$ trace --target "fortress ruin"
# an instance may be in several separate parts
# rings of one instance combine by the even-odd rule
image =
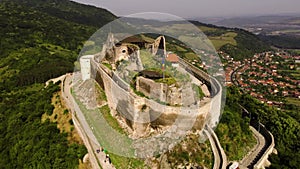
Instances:
[[[151,42],[135,37],[127,38],[121,41],[116,40],[113,34],[109,34],[106,44],[103,45],[102,52],[93,58],[85,56],[80,59],[82,72],[82,79],[86,80],[90,77],[95,79],[103,89],[107,97],[108,104],[112,115],[125,123],[132,133],[130,133],[133,138],[145,137],[158,131],[166,130],[172,126],[176,126],[175,131],[201,130],[209,117],[210,103],[210,94],[206,86],[189,72],[185,64],[181,63],[173,63],[168,64],[166,60],[167,53],[166,46],[166,41],[164,36],[160,36]],[[205,88],[205,98],[200,99],[197,93],[197,88],[201,90]],[[150,58],[154,58],[148,64],[157,65],[152,67],[142,62]],[[88,63],[86,59],[90,59],[90,72],[88,72]]]

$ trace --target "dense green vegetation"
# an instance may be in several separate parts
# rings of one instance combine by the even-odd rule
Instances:
[[[55,92],[59,90],[59,86],[51,84],[45,89],[43,83],[49,79],[73,71],[75,60],[84,43],[97,28],[114,19],[114,15],[104,10],[89,6],[81,5],[65,0],[5,0],[0,2],[0,92],[0,117],[1,121],[0,128],[1,135],[0,140],[1,168],[76,168],[79,159],[87,152],[83,146],[68,143],[66,133],[60,133],[57,124],[49,121],[42,122],[41,117],[43,113],[51,114],[53,110],[51,103],[51,98]],[[241,120],[235,106],[231,106],[240,103],[250,111],[258,115],[260,120],[274,135],[279,154],[271,156],[272,168],[297,168],[300,162],[299,147],[299,121],[284,113],[261,104],[247,95],[239,95],[236,90],[232,90],[227,102],[230,107],[226,108],[217,131],[221,138],[221,142],[227,152],[232,153],[240,147],[242,142],[249,136],[249,131],[246,126],[247,121]],[[220,28],[209,25],[199,25],[207,28],[203,30],[208,36],[215,37],[221,36],[229,32],[236,32],[235,40],[220,46],[220,50],[223,50],[237,59],[241,59],[265,50],[269,50],[268,46],[264,44],[253,35],[245,31]],[[229,146],[229,141],[235,137],[239,138],[235,141],[236,147]],[[136,166],[142,165],[141,161],[133,162],[129,160],[129,164]],[[121,164],[124,159],[117,157],[111,159]],[[229,156],[233,159],[240,158],[240,154]],[[175,48],[185,53],[191,51]],[[103,112],[107,114],[107,107],[103,107]]]
[[[60,1],[50,0],[46,1],[38,0],[26,1],[16,0],[8,1],[0,1],[0,99],[0,117],[1,121],[0,128],[1,135],[0,140],[0,168],[77,168],[79,161],[87,152],[85,146],[68,142],[67,137],[67,133],[62,132],[57,128],[57,124],[47,120],[42,123],[42,115],[46,113],[50,115],[53,111],[53,105],[51,105],[51,99],[54,93],[60,90],[58,86],[51,84],[46,88],[44,88],[44,82],[54,77],[73,71],[74,67],[74,62],[77,58],[77,54],[80,50],[85,40],[96,30],[96,26],[99,26],[112,19],[113,15],[102,9],[86,10],[88,7],[67,1]],[[81,20],[81,16],[89,17],[96,11],[102,14],[95,15],[93,22],[97,19],[97,24],[90,26],[84,25],[90,20],[83,20],[84,22],[74,23]]]
[[[238,33],[236,37],[234,38],[236,41],[236,45],[228,44],[225,45],[220,48],[220,50],[226,52],[236,60],[241,60],[246,58],[251,57],[256,53],[260,53],[263,52],[271,50],[269,49],[271,48],[267,45],[256,36],[246,31],[238,29],[235,29]]]
[[[52,123],[47,119],[43,124],[41,121],[41,116],[45,113],[52,114],[54,106],[50,104],[53,93],[61,89],[57,85],[51,84],[46,88],[33,86],[34,85],[20,88],[9,93],[5,93],[1,92],[0,97],[0,115],[1,120],[0,131],[1,135],[0,139],[1,151],[0,150],[1,160],[0,158],[1,168],[75,168],[78,164],[78,159],[82,159],[87,151],[83,145],[73,144],[69,144],[66,137],[68,133],[60,133],[56,123]]]
[[[183,82],[185,83],[190,81],[190,79],[189,75],[179,72],[176,67],[173,67],[171,63],[167,61],[165,61],[164,71],[163,69],[162,71],[162,63],[161,58],[155,57],[152,56],[148,51],[142,50],[141,49],[141,54],[140,56],[143,63],[144,68],[147,70],[153,71],[157,72],[161,74],[164,74],[166,78],[164,79],[159,79],[155,81],[165,83],[169,85],[174,84],[177,82]]]
[[[274,36],[268,35],[270,36],[264,35],[260,35],[259,37],[263,40],[274,46],[279,47],[277,48],[292,49],[300,49],[300,37],[296,35],[295,36],[289,35],[272,35]]]
[[[299,122],[292,117],[282,111],[276,109],[260,103],[259,101],[248,95],[244,94],[239,94],[238,89],[232,89],[231,95],[233,96],[234,102],[239,103],[243,106],[250,112],[251,112],[252,116],[257,116],[261,123],[263,123],[269,131],[273,134],[275,141],[275,147],[278,151],[278,155],[271,155],[270,160],[272,164],[270,168],[282,169],[285,168],[298,168],[300,163],[300,126]]]
[[[176,80],[172,77],[165,77],[167,78],[163,78],[155,80],[155,82],[162,83],[164,83],[168,85],[169,86],[173,84],[176,84]]]
[[[0,34],[1,38],[0,45],[0,62],[1,90],[10,90],[15,87],[28,85],[34,83],[44,82],[49,79],[60,75],[66,72],[72,72],[74,67],[73,63],[76,59],[81,47],[83,43],[94,30],[94,28],[65,21],[38,11],[31,8],[27,8],[18,4],[4,1],[0,5]]]
[[[217,127],[215,131],[219,138],[221,144],[229,160],[235,160],[239,161],[253,148],[256,143],[256,141],[252,134],[251,129],[250,131],[249,126],[250,118],[242,117],[242,112],[234,94],[234,89],[228,88],[227,92],[226,105],[224,109],[221,120]]]
[[[95,27],[100,27],[113,20],[117,17],[105,9],[100,8],[89,5],[84,5],[74,2],[67,0],[10,0],[11,2],[15,2],[23,6],[30,7],[34,9],[42,12],[49,15],[65,20],[80,24],[87,25]]]

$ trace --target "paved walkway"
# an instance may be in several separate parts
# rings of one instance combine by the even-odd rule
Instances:
[[[102,168],[107,169],[115,169],[115,167],[111,164],[109,162],[106,157],[106,155],[103,151],[97,152],[97,150],[101,150],[101,148],[97,140],[91,139],[87,136],[89,134],[82,128],[82,124],[78,121],[78,126],[82,129],[81,133],[82,132],[81,136],[85,143],[86,144],[90,144],[85,146],[88,148],[90,161],[91,161],[93,168],[99,168],[99,161],[100,163]],[[72,75],[68,74],[67,73],[64,80],[61,80],[65,83],[62,83],[62,95],[66,102],[66,106],[72,111],[73,115],[73,122],[74,120],[74,113],[77,112],[76,114],[78,114],[80,110],[79,107],[75,101],[70,91],[72,84]],[[82,120],[83,119],[78,119],[78,120]]]
[[[227,163],[227,159],[226,155],[219,142],[218,138],[212,129],[207,125],[205,125],[204,131],[208,138],[210,142],[211,147],[213,152],[214,158],[214,164],[213,169],[226,169]]]
[[[257,142],[256,146],[239,162],[240,164],[240,168],[243,169],[245,168],[246,169],[248,165],[250,165],[252,162],[260,152],[264,146],[265,144],[265,140],[263,136],[255,129],[251,126],[250,125],[250,129],[253,133],[255,138],[256,138]]]

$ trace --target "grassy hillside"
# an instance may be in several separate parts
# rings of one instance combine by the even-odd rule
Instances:
[[[215,131],[225,152],[227,156],[228,160],[234,160],[238,161],[242,159],[256,144],[256,140],[249,128],[250,118],[242,116],[242,112],[241,109],[236,101],[236,97],[232,88],[228,88],[227,92],[226,103],[222,117]]]
[[[60,133],[56,123],[49,121],[42,122],[42,115],[46,113],[51,116],[54,107],[51,103],[52,95],[60,89],[55,85],[44,88],[44,82],[51,78],[73,71],[75,60],[84,43],[99,27],[116,18],[114,15],[105,10],[64,0],[5,0],[0,2],[0,91],[0,147],[1,151],[0,168],[76,168],[79,159],[87,152],[83,146],[76,144],[69,144],[66,133]],[[251,56],[256,52],[270,49],[254,35],[242,30],[230,29],[195,23],[208,35],[217,49],[223,50],[237,59]],[[249,134],[244,122],[240,121],[240,125],[235,132],[241,141],[245,138],[240,133]],[[227,122],[225,118],[219,128],[220,134],[228,128],[233,128],[232,121]],[[283,152],[285,140],[279,149],[284,153],[273,161],[279,161],[289,157]],[[229,145],[230,139],[235,139],[222,134],[224,145]],[[229,108],[224,116],[237,118]],[[278,131],[277,138],[282,139],[290,133],[281,136],[278,129],[274,127],[273,132]],[[227,147],[228,152],[234,152],[235,147]],[[290,147],[298,145],[289,142]],[[276,121],[271,121],[270,126],[274,125]],[[291,148],[288,152],[294,152]]]
[[[56,85],[51,85],[47,88],[44,88],[44,82],[54,77],[73,71],[74,66],[73,64],[84,43],[94,32],[98,27],[114,19],[115,16],[105,10],[94,8],[67,1],[44,1],[40,0],[24,1],[11,0],[11,1],[0,1],[0,103],[0,117],[1,121],[0,126],[0,168],[77,168],[79,161],[87,152],[85,147],[76,143],[68,141],[68,134],[59,130],[56,123],[47,120],[42,122],[42,114],[52,115],[54,106],[50,103],[54,93],[61,89]],[[89,18],[85,21],[84,17]]]
[[[20,5],[29,7],[33,8],[33,9],[52,16],[68,21],[74,22],[75,23],[87,25],[92,26],[99,28],[109,22],[115,19],[117,17],[105,9],[100,8],[88,5],[83,5],[72,1],[66,0],[11,0],[11,2],[15,2],[19,4]]]
[[[45,2],[41,0],[23,1],[14,0],[12,1],[2,1],[0,5],[0,34],[1,38],[0,43],[0,62],[1,90],[11,89],[14,87],[27,85],[29,84],[43,82],[53,77],[56,77],[67,72],[73,72],[73,63],[77,58],[77,56],[84,42],[96,31],[98,26],[101,26],[115,18],[114,15],[104,10],[75,3],[68,1],[49,1]],[[75,23],[78,19],[81,22]],[[93,22],[92,26],[88,25]],[[84,19],[86,17],[91,19]]]
[[[93,32],[95,28],[66,21],[38,11],[32,8],[26,7],[16,3],[3,1],[0,5],[0,33],[1,39],[0,64],[1,62],[0,74],[2,83],[1,88],[3,90],[11,89],[14,87],[27,85],[38,82],[43,82],[49,79],[73,70],[73,63],[77,56],[83,43]]]
[[[220,50],[225,52],[232,56],[233,58],[237,60],[241,60],[245,58],[250,57],[257,53],[270,50],[270,46],[266,43],[260,40],[258,37],[251,33],[241,29],[235,29],[222,27],[218,27],[213,25],[200,23],[201,22],[192,21],[192,23],[199,27],[208,37],[211,41],[214,46],[215,46],[216,50]]]

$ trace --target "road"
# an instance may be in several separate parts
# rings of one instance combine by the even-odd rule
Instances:
[[[76,102],[71,93],[72,81],[73,77],[69,74],[68,76],[67,74],[62,84],[63,86],[62,95],[65,96],[65,99],[68,106],[74,114],[73,115],[78,119],[79,119],[81,125],[87,135],[91,140],[93,142],[100,145],[94,135],[89,125],[86,121],[84,116],[79,106]]]
[[[88,124],[85,120],[85,118],[78,105],[75,101],[72,94],[71,95],[72,80],[72,76],[71,74],[66,74],[62,83],[62,96],[66,103],[66,106],[71,110],[72,114],[73,121],[79,131],[80,135],[84,142],[88,150],[91,163],[92,167],[96,169],[100,168],[99,163],[103,169],[115,169],[115,167],[106,160],[106,156],[104,152],[100,151],[101,152],[97,152],[97,150],[101,149],[100,145],[94,135],[91,129]]]
[[[242,169],[245,168],[251,164],[259,154],[260,152],[263,148],[265,144],[265,140],[263,136],[254,128],[251,126],[250,125],[250,129],[253,133],[255,138],[256,138],[257,142],[256,146],[239,162]]]
[[[236,74],[240,68],[244,66],[246,64],[243,64],[241,65],[234,70],[232,72],[230,76],[231,81],[234,85],[239,86],[238,80],[236,78]]]
[[[263,149],[266,144],[266,142],[264,136],[257,131],[254,127],[250,126],[250,130],[253,132],[255,139],[256,137],[257,142],[256,146],[239,162],[241,166],[241,168],[247,168],[247,166],[251,165],[255,160],[255,159]],[[239,105],[242,109],[245,112],[249,115],[250,115],[250,111],[249,113],[243,106]]]
[[[256,138],[257,142],[256,146],[239,162],[240,166],[241,169],[242,169],[251,168],[249,169],[256,168],[258,164],[259,165],[263,164],[264,163],[263,161],[267,159],[268,156],[273,149],[275,145],[273,136],[261,123],[257,122],[256,123],[252,122],[250,128],[250,129],[253,133],[255,138]],[[251,113],[246,109],[243,106],[239,105],[244,112],[251,116]]]
[[[214,164],[213,169],[226,169],[227,163],[227,158],[225,153],[221,146],[217,137],[213,130],[207,125],[205,125],[204,130],[204,131],[210,142],[214,157]]]

